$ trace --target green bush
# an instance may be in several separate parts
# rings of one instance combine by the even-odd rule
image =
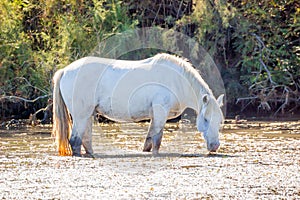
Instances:
[[[176,30],[195,38],[212,56],[221,71],[227,92],[227,99],[230,104],[234,105],[238,99],[247,102],[243,105],[249,105],[249,101],[258,108],[271,109],[276,112],[299,107],[300,73],[300,48],[299,43],[300,11],[299,4],[296,0],[260,1],[247,1],[203,0],[165,1],[158,3],[152,1],[114,0],[88,0],[84,1],[72,0],[43,0],[39,1],[33,0],[26,1],[18,0],[1,0],[0,6],[0,91],[2,96],[9,95],[21,96],[30,99],[47,94],[51,95],[51,78],[57,69],[64,67],[76,59],[90,54],[97,44],[116,33],[132,29],[136,27],[144,27],[153,25]],[[148,53],[153,54],[158,50],[151,49],[138,52],[130,52],[140,57],[146,57]],[[16,78],[21,77],[25,79]]]
[[[121,5],[121,1],[116,0],[86,1],[67,0],[63,1],[56,0],[50,1],[45,0],[39,1],[17,1],[3,0],[0,4],[0,35],[0,53],[0,86],[1,88],[11,80],[17,77],[24,77],[33,85],[50,93],[50,83],[54,72],[58,69],[81,57],[88,55],[95,47],[95,45],[111,35],[134,27],[135,22],[130,19],[126,15],[127,9]],[[2,94],[5,94],[2,88]],[[24,93],[27,91],[18,91]]]
[[[300,10],[299,5],[296,0],[282,1],[255,1],[253,2],[244,0],[240,1],[224,1],[196,0],[194,3],[194,12],[190,15],[178,21],[178,26],[183,27],[191,23],[196,25],[195,36],[214,58],[222,72],[227,92],[228,103],[235,104],[235,100],[246,101],[250,101],[255,104],[259,108],[276,111],[274,112],[283,111],[288,106],[296,108],[299,104],[300,76],[300,64],[299,60],[300,48],[299,34],[300,26]]]

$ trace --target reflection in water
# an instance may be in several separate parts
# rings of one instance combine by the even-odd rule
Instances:
[[[0,130],[0,156],[11,157],[31,157],[44,156],[50,154],[54,154],[55,149],[54,142],[53,138],[52,138],[50,133],[51,131],[50,127],[37,127],[33,128],[29,127],[28,128],[24,128],[8,130]]]
[[[127,123],[125,124],[120,124],[106,125],[99,127],[94,127],[93,141],[94,151],[101,154],[106,155],[110,155],[132,153],[141,153],[146,135],[148,129],[149,123]],[[165,127],[163,139],[161,148],[159,153],[173,153],[177,154],[181,153],[188,152],[190,148],[201,149],[201,151],[205,152],[205,145],[200,133],[196,133],[196,128],[192,125],[186,125],[183,127],[177,123],[168,123]],[[146,155],[148,153],[142,153]],[[199,153],[198,151],[195,152]]]
[[[269,143],[268,145],[270,148],[275,144],[283,140],[287,140],[300,139],[299,122],[272,123],[266,122],[249,122],[246,124],[225,124],[221,134],[220,135],[221,147],[218,153],[226,155],[232,153],[249,151],[265,151],[263,147],[260,147],[261,141]],[[118,123],[94,125],[93,130],[93,145],[96,157],[119,156],[129,154],[139,156],[152,156],[148,153],[142,153],[142,149],[149,123]],[[56,155],[54,141],[50,134],[51,130],[51,126],[44,126],[42,127],[31,127],[9,130],[0,130],[0,156],[11,157],[21,156],[24,157],[33,157],[49,155]],[[207,151],[201,133],[198,133],[194,124],[167,123],[165,127],[162,145],[160,150],[161,156],[199,156],[207,155]]]

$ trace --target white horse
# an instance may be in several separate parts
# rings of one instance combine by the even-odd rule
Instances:
[[[131,61],[117,60],[94,57],[85,57],[56,72],[53,79],[54,85],[53,102],[54,100],[53,127],[53,133],[56,137],[57,144],[59,155],[66,155],[81,156],[81,146],[82,144],[87,155],[93,156],[92,141],[92,116],[95,111],[104,116],[115,121],[135,122],[146,119],[151,120],[143,151],[152,151],[153,154],[157,154],[161,143],[164,125],[168,119],[177,117],[188,107],[196,111],[197,115],[197,129],[202,132],[206,141],[208,151],[215,152],[219,146],[219,130],[223,119],[223,115],[221,109],[224,94],[216,100],[208,86],[199,74],[190,63],[178,57],[167,54],[159,54],[155,56],[144,60],[136,61]]]

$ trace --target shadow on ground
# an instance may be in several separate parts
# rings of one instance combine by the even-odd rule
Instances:
[[[94,158],[136,158],[157,158],[155,157],[162,158],[183,158],[181,157],[189,158],[187,157],[193,158],[197,157],[206,158],[224,158],[239,157],[235,155],[221,154],[214,153],[212,154],[189,154],[171,153],[161,153],[157,155],[152,155],[152,153],[147,153],[121,154],[114,154],[116,155],[110,154],[100,154],[96,153],[98,154],[94,154]]]

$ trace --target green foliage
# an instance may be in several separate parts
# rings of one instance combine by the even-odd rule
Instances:
[[[186,16],[177,22],[179,27],[191,23],[196,25],[195,36],[204,47],[213,57],[222,70],[229,101],[233,103],[237,98],[249,96],[256,97],[261,102],[265,101],[280,102],[285,102],[287,92],[289,96],[289,101],[297,105],[300,87],[300,64],[299,60],[300,48],[299,32],[300,28],[300,12],[299,3],[294,0],[285,1],[281,0],[275,1],[229,1],[221,0],[217,1],[205,0],[196,0],[194,3],[194,11],[190,16]]]
[[[232,23],[234,30],[232,35],[233,47],[236,57],[240,57],[240,62],[236,69],[241,71],[240,81],[242,81],[243,85],[248,87],[251,96],[257,96],[261,103],[275,102],[275,106],[279,102],[286,104],[293,102],[295,105],[299,101],[300,77],[300,64],[299,60],[300,50],[299,32],[300,22],[300,10],[297,1],[264,1],[257,3],[253,3],[246,1],[242,1],[240,5],[236,5],[238,8],[237,19],[233,19]]]
[[[124,4],[128,7],[128,12],[131,17],[138,20],[138,27],[148,27],[159,26],[163,28],[171,28],[175,26],[176,21],[186,15],[190,15],[192,11],[192,0],[163,0],[165,1],[157,0],[145,0],[141,1],[131,0],[123,0]]]
[[[181,27],[185,24],[195,24],[197,28],[196,28],[194,37],[196,37],[202,46],[213,56],[215,56],[221,52],[226,48],[225,46],[227,28],[230,26],[229,22],[234,16],[236,12],[233,12],[234,8],[229,4],[225,1],[196,0],[194,3],[194,12],[190,15],[184,17],[180,20],[177,21],[177,26]]]
[[[246,96],[257,97],[261,104],[271,100],[276,103],[285,101],[288,93],[289,102],[294,101],[294,105],[299,105],[300,78],[300,27],[300,12],[299,3],[295,0],[250,1],[246,0],[237,1],[213,0],[155,1],[111,0],[39,0],[1,0],[0,6],[0,95],[16,95],[31,98],[51,92],[50,82],[54,72],[79,58],[90,54],[97,44],[114,34],[137,27],[159,26],[176,30],[195,38],[212,56],[221,70],[224,80],[227,93],[228,102],[234,103],[237,98]],[[157,49],[148,49],[138,52],[129,52],[124,58],[132,57],[143,58],[156,53]],[[16,77],[23,77],[37,88],[31,87],[30,91],[25,82],[16,82]]]
[[[240,10],[240,12],[248,19],[243,19],[244,21],[234,23],[237,31],[233,34],[234,44],[237,53],[239,53],[243,57],[241,70],[245,71],[245,75],[249,75],[249,72],[258,71],[261,67],[259,60],[262,60],[268,67],[274,75],[274,81],[280,84],[287,84],[285,78],[287,74],[296,72],[299,67],[299,28],[300,22],[299,7],[297,12],[295,5],[297,5],[295,1],[290,1],[287,3],[284,1],[277,1],[277,4],[273,1],[266,1],[257,5],[246,2]],[[280,72],[281,75],[278,76],[277,72]]]
[[[232,52],[230,40],[231,29],[232,29],[231,21],[236,18],[237,11],[231,4],[224,0],[217,1],[205,0],[195,0],[193,10],[194,11],[191,15],[183,17],[182,19],[177,21],[177,26],[179,30],[183,30],[187,24],[191,24],[195,25],[195,29],[194,34],[191,34],[208,52],[222,71],[226,86],[226,89],[229,95],[227,95],[227,99],[229,102],[233,102],[236,96],[241,95],[241,93],[245,92],[245,89],[241,89],[243,86],[239,82],[239,74],[235,70],[229,69],[231,65],[237,61],[233,60],[237,58],[229,52]]]
[[[50,82],[54,72],[59,68],[62,68],[74,60],[87,55],[94,49],[96,44],[112,34],[133,28],[136,24],[126,14],[127,10],[121,5],[121,1],[116,0],[86,1],[67,0],[63,1],[53,0],[49,1],[47,0],[37,1],[3,0],[0,4],[0,35],[0,87],[16,77],[24,77],[36,86],[50,92]]]

